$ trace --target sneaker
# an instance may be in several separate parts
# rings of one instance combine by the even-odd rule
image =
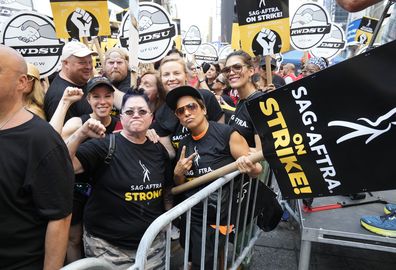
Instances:
[[[395,211],[396,211],[396,204],[386,204],[384,208],[384,210],[385,214],[389,214]]]
[[[363,216],[360,221],[361,225],[362,226],[369,231],[379,235],[391,237],[396,237],[396,211],[395,211],[390,214],[383,216]]]

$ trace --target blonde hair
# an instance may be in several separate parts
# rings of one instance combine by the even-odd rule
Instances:
[[[160,76],[162,76],[162,68],[165,63],[171,62],[175,62],[181,65],[182,66],[184,71],[187,77],[188,72],[186,63],[183,59],[183,58],[177,56],[171,55],[164,57],[161,62],[159,70],[160,70]]]
[[[41,118],[45,120],[46,120],[45,114],[44,111],[44,90],[39,80],[35,78],[34,77],[34,81],[31,92],[25,94],[25,103],[26,108],[37,115]]]

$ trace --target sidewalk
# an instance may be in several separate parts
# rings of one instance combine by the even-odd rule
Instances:
[[[311,253],[310,270],[388,270],[392,270],[396,269],[396,253],[383,252],[372,250],[339,246],[319,243],[313,243]],[[264,234],[257,242],[254,248],[254,253],[251,270],[263,270],[267,269],[274,270],[297,270],[298,266],[300,246],[300,242],[299,229],[297,223],[281,222],[274,231]]]

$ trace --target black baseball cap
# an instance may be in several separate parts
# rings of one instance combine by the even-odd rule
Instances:
[[[201,100],[204,101],[204,100],[201,94],[198,90],[193,87],[189,86],[185,85],[187,86],[181,86],[174,89],[167,93],[166,98],[166,103],[174,112],[176,109],[177,103],[179,99],[180,98],[184,96],[191,96]]]
[[[108,87],[110,91],[114,92],[115,91],[112,84],[109,79],[105,78],[107,77],[102,77],[98,76],[100,77],[95,77],[89,80],[87,83],[86,89],[88,93],[94,89],[96,87],[100,85],[104,85]]]

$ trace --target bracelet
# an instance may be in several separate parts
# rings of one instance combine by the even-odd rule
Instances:
[[[198,80],[200,84],[201,83],[205,81],[205,80],[206,79],[202,80]]]

